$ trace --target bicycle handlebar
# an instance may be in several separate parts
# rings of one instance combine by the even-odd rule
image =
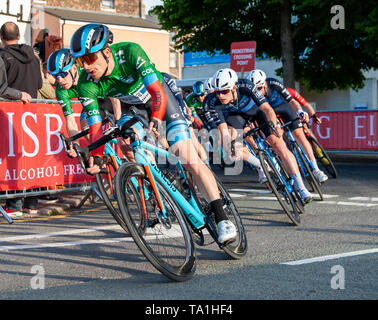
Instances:
[[[243,138],[249,137],[250,136],[258,134],[256,133],[260,131],[264,128],[264,127],[269,126],[270,128],[279,139],[280,137],[280,136],[274,125],[272,121],[267,121],[269,122],[265,122],[262,126],[252,129],[243,135]]]
[[[91,151],[100,147],[113,139],[118,137],[122,137],[126,138],[135,132],[129,129],[136,123],[142,120],[135,116],[129,120],[120,128],[116,126],[111,128],[112,130],[107,131],[104,136],[99,139],[86,147],[81,147],[76,143],[72,143],[73,147],[77,154],[78,160],[84,171],[89,165],[90,151]],[[94,161],[101,169],[101,173],[106,173],[102,167],[102,158],[95,156]]]
[[[299,117],[296,118],[290,121],[283,124],[283,122],[281,118],[280,120],[282,124],[282,128],[286,128],[287,127],[293,123],[298,120],[303,120]]]

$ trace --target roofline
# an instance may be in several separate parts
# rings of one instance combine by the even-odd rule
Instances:
[[[120,29],[136,31],[150,32],[154,33],[169,34],[169,32],[165,30],[149,28],[147,27],[141,27],[122,25],[106,24],[107,27],[111,29]],[[69,24],[76,25],[84,25],[88,23],[89,22],[84,21],[72,20],[64,19],[59,17],[62,25],[62,21]]]
[[[98,15],[102,15],[113,16],[116,14],[113,12],[100,11],[90,10],[82,10],[70,8],[65,8],[53,6],[44,5],[32,4],[32,7],[44,11],[44,9],[50,9],[54,10],[54,9],[70,11],[75,12],[80,12],[84,11],[87,13],[92,13]],[[139,26],[134,28],[145,28],[150,29],[161,30],[161,27],[158,22],[156,22],[149,18],[150,19],[143,18],[139,16],[123,14],[124,13],[117,13],[117,17],[122,17],[145,21],[156,24],[156,28],[151,27],[150,25],[149,27]],[[67,21],[69,20],[74,21],[83,21],[85,20],[81,20],[70,17],[70,19],[65,19],[61,18],[61,16],[55,13],[51,12],[45,12],[47,13],[54,16]]]

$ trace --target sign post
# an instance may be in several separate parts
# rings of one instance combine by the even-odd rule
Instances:
[[[232,42],[231,47],[230,68],[237,72],[241,72],[242,79],[244,76],[244,72],[253,70],[255,68],[256,46],[256,41],[245,41],[241,42]]]

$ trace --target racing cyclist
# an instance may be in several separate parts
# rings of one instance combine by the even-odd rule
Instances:
[[[75,64],[74,59],[69,49],[61,49],[52,53],[49,57],[47,63],[48,72],[55,78],[57,83],[55,91],[57,99],[62,108],[63,114],[65,116],[67,132],[70,138],[79,132],[79,131],[72,108],[71,99],[77,99],[79,96],[78,91],[79,83],[85,80],[87,76],[86,72]],[[122,112],[120,101],[114,98],[108,98],[104,99],[99,99],[99,105],[101,114],[104,115],[104,111],[111,113],[117,121],[121,118]],[[121,139],[117,139],[122,150],[129,160],[133,160],[133,153],[131,151]],[[87,125],[86,117],[83,111],[80,116],[80,125],[83,130]],[[76,153],[71,144],[67,152],[70,157],[76,157]]]
[[[87,116],[91,141],[95,141],[102,137],[101,122],[101,117],[98,113],[98,97],[114,97],[129,104],[138,105],[150,112],[149,131],[156,133],[161,126],[162,120],[166,121],[167,139],[172,148],[172,152],[176,154],[185,167],[191,172],[197,185],[209,202],[217,224],[219,236],[218,241],[222,243],[229,242],[235,239],[237,235],[235,226],[226,216],[214,176],[205,163],[201,161],[191,140],[187,123],[185,117],[182,113],[177,100],[162,77],[161,73],[157,70],[144,51],[138,44],[130,42],[119,43],[111,45],[113,38],[111,31],[103,24],[87,24],[76,30],[71,39],[71,51],[79,66],[83,67],[92,81],[88,80],[80,85],[79,94]],[[95,175],[100,169],[103,146],[92,151],[87,172]]]
[[[204,83],[200,81],[197,81],[193,84],[192,89],[193,90],[185,99],[185,103],[187,104],[191,111],[191,115],[193,118],[193,122],[199,131],[201,129],[203,125],[202,116],[202,103],[204,99],[206,94],[205,91]]]
[[[318,168],[317,162],[311,146],[302,129],[303,125],[300,120],[294,120],[299,116],[305,116],[298,102],[292,98],[292,97],[286,89],[277,79],[271,78],[266,78],[266,74],[262,70],[256,69],[248,73],[248,79],[254,83],[259,91],[263,94],[276,113],[280,115],[282,119],[285,123],[290,121],[294,122],[290,125],[294,138],[296,139],[303,149],[310,161],[313,169],[313,174],[320,184],[328,181],[328,176]],[[293,110],[297,111],[297,116],[296,114]]]
[[[257,121],[259,126],[262,126],[268,122],[274,127],[277,122],[276,114],[265,98],[253,83],[247,79],[239,79],[234,69],[225,68],[217,71],[214,75],[212,84],[215,92],[209,94],[204,103],[204,108],[210,122],[214,122],[220,131],[221,137],[221,142],[226,152],[231,153],[233,144],[235,149],[236,158],[241,158],[251,163],[251,154],[248,149],[235,142],[229,134],[228,129],[228,125],[236,129],[243,130],[249,121]],[[294,156],[287,147],[282,137],[278,137],[270,131],[269,126],[264,126],[262,130],[266,137],[268,143],[280,157],[286,170],[293,179],[299,193],[305,203],[312,201],[312,195],[305,187],[297,164]]]
[[[316,115],[315,111],[311,105],[311,104],[306,101],[295,89],[290,88],[286,88],[294,100],[295,99],[301,106],[301,107],[305,109],[306,111],[304,115],[307,123],[308,121],[309,123],[309,118],[313,118],[317,124],[321,124],[322,122],[320,118]]]

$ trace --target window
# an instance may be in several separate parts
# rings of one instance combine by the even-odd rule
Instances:
[[[115,9],[115,7],[114,0],[101,0],[101,8],[104,9]]]
[[[175,52],[170,52],[170,68],[176,68],[177,66],[177,57]]]

